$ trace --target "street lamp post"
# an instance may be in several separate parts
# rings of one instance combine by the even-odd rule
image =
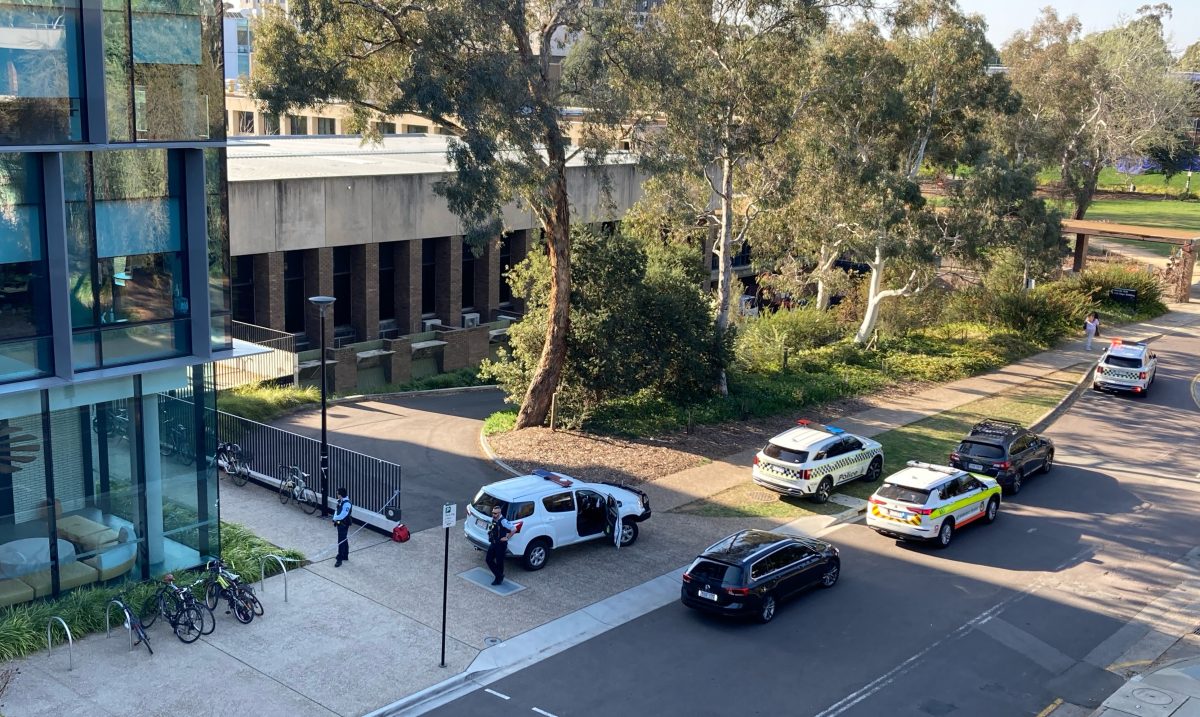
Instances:
[[[315,296],[308,299],[320,312],[320,358],[321,380],[320,392],[321,400],[320,476],[321,486],[321,506],[322,516],[327,516],[329,512],[328,505],[329,481],[329,455],[327,435],[327,383],[326,360],[326,330],[325,325],[327,309],[335,302],[336,298],[328,296]]]

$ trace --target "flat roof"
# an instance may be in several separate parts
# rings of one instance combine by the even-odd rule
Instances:
[[[1183,244],[1196,239],[1200,239],[1200,231],[1121,224],[1104,221],[1095,221],[1063,219],[1062,224],[1063,233],[1122,238],[1157,240],[1178,244]]]
[[[364,142],[360,136],[241,136],[228,138],[228,178],[230,182],[264,181],[290,179],[419,174],[440,174],[454,171],[446,155],[450,136],[427,134],[386,135],[378,142]],[[630,164],[627,153],[614,153],[613,164]],[[569,166],[583,166],[586,162],[581,152],[570,162]]]

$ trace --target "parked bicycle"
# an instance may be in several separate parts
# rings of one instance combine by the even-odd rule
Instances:
[[[226,563],[218,559],[209,561],[206,566],[209,575],[205,578],[205,604],[211,609],[215,609],[220,599],[226,599],[228,607],[227,614],[231,612],[239,622],[245,624],[251,622],[256,614],[262,615],[261,604],[255,605],[258,601],[251,590],[241,584],[239,575],[228,571]]]
[[[129,419],[127,411],[123,409],[102,408],[98,410],[97,414],[92,420],[92,429],[98,435],[102,435],[107,437],[128,440],[129,434]]]
[[[301,471],[297,465],[279,465],[280,472],[279,501],[285,505],[293,498],[307,514],[312,515],[320,509],[320,499],[318,495],[313,489],[309,488],[307,482],[310,477],[307,473]]]
[[[203,611],[193,598],[189,600],[183,593],[191,591],[179,587],[174,584],[174,576],[169,573],[163,578],[163,583],[152,597],[147,599],[143,612],[142,623],[144,627],[152,627],[160,615],[171,625],[176,636],[184,643],[194,643],[204,632],[206,626]],[[215,628],[215,618],[212,622]]]
[[[186,425],[182,423],[163,419],[160,423],[160,453],[165,457],[170,455],[186,465],[190,465],[194,459]]]
[[[124,627],[132,632],[135,638],[134,646],[144,643],[150,654],[153,655],[153,651],[141,620],[138,616],[128,605],[124,599],[124,593],[122,593],[112,600],[122,609]]]
[[[218,442],[214,462],[219,469],[228,475],[236,486],[243,486],[248,482],[250,471],[248,464],[248,458],[237,443]]]

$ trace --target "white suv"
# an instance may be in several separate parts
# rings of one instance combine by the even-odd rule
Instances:
[[[802,419],[797,427],[775,436],[753,459],[752,479],[756,484],[777,492],[792,496],[809,496],[815,503],[826,503],[834,486],[861,478],[869,482],[877,481],[881,475],[884,460],[882,445],[865,437],[852,435],[835,426],[822,426]]]
[[[1155,378],[1157,363],[1156,354],[1144,343],[1127,343],[1115,338],[1111,344],[1103,353],[1096,368],[1093,380],[1093,390],[1126,391],[1145,396],[1148,392]]]
[[[539,570],[544,567],[551,549],[608,536],[619,547],[629,546],[638,538],[638,524],[651,516],[648,496],[638,490],[609,483],[588,483],[557,472],[538,470],[532,473],[483,486],[468,507],[464,528],[466,538],[479,549],[487,549],[492,507],[500,505],[503,516],[512,524],[514,531],[507,544],[507,555],[521,558],[526,570]]]

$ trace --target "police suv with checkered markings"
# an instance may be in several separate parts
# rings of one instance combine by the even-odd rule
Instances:
[[[837,485],[861,478],[869,482],[877,481],[882,473],[883,451],[881,444],[866,438],[850,434],[835,426],[821,425],[802,419],[797,427],[775,436],[754,458],[752,477],[756,484],[777,492],[792,496],[809,496],[814,503],[825,503]]]
[[[1143,396],[1147,395],[1156,375],[1157,357],[1144,342],[1124,342],[1120,339],[1114,339],[1099,360],[1093,380],[1093,389],[1103,391],[1126,391]]]
[[[906,468],[888,477],[869,499],[866,521],[868,527],[883,535],[902,540],[933,540],[938,547],[948,547],[956,530],[979,519],[989,524],[996,519],[1001,501],[1001,487],[994,479],[951,467],[910,460]]]

